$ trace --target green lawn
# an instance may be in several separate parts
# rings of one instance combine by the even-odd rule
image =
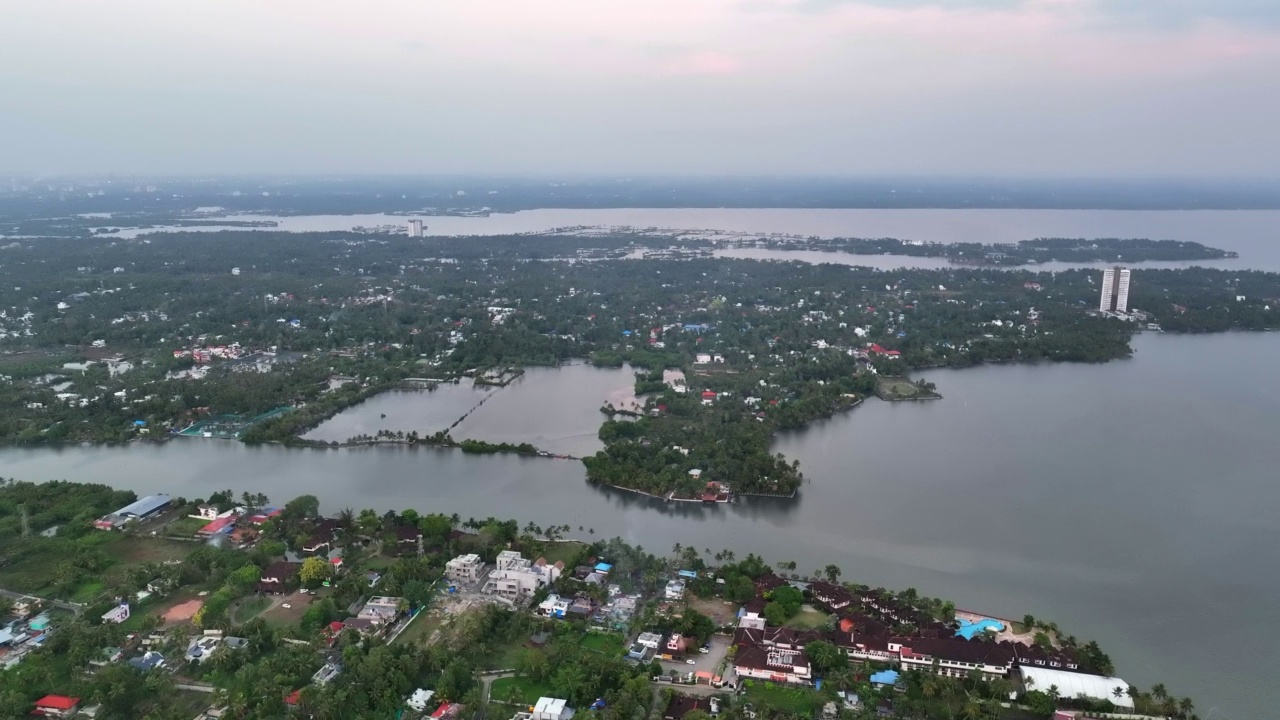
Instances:
[[[268,607],[269,607],[272,601],[271,597],[253,595],[243,598],[235,608],[231,615],[232,625],[241,625],[255,617]]]
[[[418,642],[425,642],[444,622],[443,614],[439,612],[432,613],[429,608],[419,612],[405,630],[393,642],[400,644],[410,644]]]
[[[516,677],[494,679],[490,689],[490,700],[494,702],[512,703],[522,705],[531,705],[536,703],[540,697],[549,696],[553,693],[548,684],[536,682],[528,678]]]
[[[579,643],[583,648],[597,652],[610,657],[621,655],[623,648],[623,638],[617,634],[592,632],[586,634]]]
[[[558,561],[564,562],[567,565],[576,558],[585,546],[583,543],[576,541],[563,541],[565,542],[547,543],[543,555],[549,564],[553,564]]]
[[[748,680],[743,683],[750,683],[746,690],[747,699],[757,706],[757,710],[764,709],[796,716],[813,716],[819,711],[826,700],[824,696],[814,690],[781,686],[757,680]]]
[[[167,525],[165,530],[165,534],[177,537],[191,538],[195,533],[211,521],[201,518],[183,517]]]
[[[815,610],[804,608],[797,615],[786,621],[785,626],[800,629],[810,629],[822,627],[826,621],[828,617],[825,613]]]
[[[101,581],[89,581],[81,584],[70,597],[71,601],[81,603],[87,603],[91,602],[99,596],[105,589],[105,584]]]
[[[499,670],[515,668],[524,652],[530,650],[524,646],[527,641],[527,637],[520,637],[496,648],[494,653],[485,664],[486,669],[495,669]]]

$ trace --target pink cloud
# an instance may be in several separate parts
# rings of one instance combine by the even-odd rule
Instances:
[[[739,60],[733,56],[721,52],[710,50],[703,50],[683,55],[669,60],[664,65],[664,74],[675,75],[726,75],[738,72],[742,68]]]

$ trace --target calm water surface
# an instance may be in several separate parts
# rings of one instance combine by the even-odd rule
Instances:
[[[381,429],[429,435],[448,428],[465,415],[465,419],[449,432],[456,440],[481,439],[493,442],[528,443],[548,452],[583,457],[604,448],[597,431],[606,417],[598,411],[607,401],[619,406],[633,394],[634,375],[629,366],[621,369],[602,369],[579,363],[555,368],[532,367],[506,387],[473,386],[469,378],[457,384],[440,385],[435,391],[395,391],[381,394],[326,421],[305,436],[310,439],[341,442],[357,434],[373,435]]]
[[[314,492],[329,513],[344,507],[407,508],[595,528],[595,537],[619,535],[659,553],[678,543],[797,561],[808,572],[834,561],[853,580],[952,598],[963,608],[1017,617],[1027,612],[1056,621],[1079,636],[1097,638],[1112,655],[1123,678],[1142,686],[1164,680],[1174,692],[1192,695],[1217,718],[1271,718],[1280,699],[1273,662],[1280,639],[1280,484],[1280,386],[1274,380],[1280,334],[1140,337],[1135,359],[1101,365],[997,366],[927,373],[946,397],[939,402],[890,404],[873,401],[854,411],[778,440],[777,449],[799,460],[809,479],[796,502],[744,501],[732,506],[670,505],[588,485],[578,462],[414,448],[299,450],[187,438],[162,445],[0,451],[3,475],[34,480],[62,478],[196,497],[226,486],[252,486],[279,500]],[[487,421],[477,411],[475,428],[506,432],[509,439],[559,435],[595,432],[601,393],[631,381],[624,373],[580,368],[544,369],[545,376],[498,392],[480,409],[499,413]],[[578,408],[550,421],[556,401]],[[555,397],[528,390],[524,386],[556,386]],[[398,395],[385,398],[394,413],[406,402]],[[424,409],[414,422],[434,423]]]
[[[424,217],[430,235],[489,235],[544,231],[575,226],[620,226],[682,230],[714,230],[733,233],[776,234],[829,237],[882,237],[941,242],[1013,242],[1040,237],[1138,237],[1195,241],[1240,253],[1240,259],[1205,263],[1217,267],[1248,268],[1280,271],[1280,211],[1159,211],[943,209],[742,209],[731,208],[667,209],[638,208],[634,209],[544,209],[477,217]],[[392,225],[407,227],[407,217],[387,215],[317,215],[287,217],[265,216],[235,216],[239,220],[275,220],[280,226],[275,229],[295,232],[349,230],[357,226],[370,227]],[[890,267],[926,267],[931,259],[905,258]],[[191,228],[160,228],[197,232],[245,228],[199,227]],[[144,231],[124,230],[117,237],[132,237]]]

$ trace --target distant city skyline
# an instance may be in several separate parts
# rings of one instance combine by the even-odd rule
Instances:
[[[1136,2],[1132,0],[654,0],[641,3],[499,0],[465,3],[222,0],[205,5],[143,0],[86,3],[73,0],[12,0],[0,6],[0,132],[9,139],[3,168],[41,173],[509,173],[1032,176],[1041,177],[1275,177],[1280,166],[1280,93],[1280,5],[1259,0]]]

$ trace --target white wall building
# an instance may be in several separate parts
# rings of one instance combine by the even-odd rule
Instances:
[[[1130,280],[1130,270],[1118,266],[1104,270],[1099,308],[1101,312],[1122,314],[1126,313]]]
[[[424,228],[423,221],[419,219],[410,219],[408,222],[408,236],[418,238],[423,237],[423,232]]]
[[[482,589],[482,593],[494,595],[509,600],[530,596],[540,588],[553,582],[560,576],[563,567],[561,563],[549,564],[542,558],[532,562],[522,557],[519,552],[507,550],[500,553],[497,558],[495,571],[491,572],[487,581]]]
[[[481,578],[485,565],[479,556],[473,553],[456,557],[446,563],[446,577],[450,580],[457,583],[471,583],[478,582]]]

